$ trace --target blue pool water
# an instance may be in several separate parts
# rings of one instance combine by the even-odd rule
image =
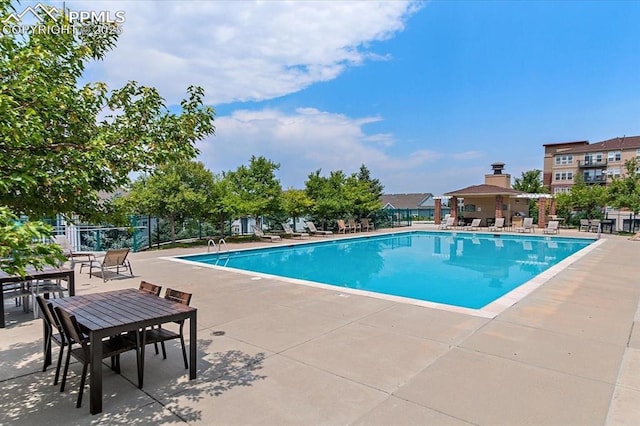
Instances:
[[[590,244],[595,240],[588,239],[460,233],[439,233],[418,231],[368,237],[326,241],[300,245],[238,251],[226,253],[183,256],[180,259],[344,287],[475,309],[481,308]]]

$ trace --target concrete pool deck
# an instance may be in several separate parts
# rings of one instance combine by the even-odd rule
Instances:
[[[76,273],[77,295],[138,286],[140,279],[193,293],[192,306],[198,307],[198,379],[188,381],[178,345],[168,344],[166,361],[147,350],[144,390],[137,389],[135,363],[132,354],[123,355],[121,376],[104,367],[103,414],[90,416],[87,397],[79,410],[75,408],[80,369],[77,364],[70,369],[67,390],[62,394],[52,385],[54,369],[41,372],[42,322],[7,303],[7,329],[0,329],[0,424],[252,424],[273,425],[296,424],[410,425],[419,424],[474,425],[640,425],[640,339],[638,306],[640,298],[640,243],[623,237],[603,235],[604,242],[492,319],[248,275],[167,261],[164,256],[202,252],[204,248],[135,253],[131,259],[136,277],[108,281]],[[562,230],[560,236],[586,236],[578,232]],[[433,225],[420,225],[411,229],[434,229]]]

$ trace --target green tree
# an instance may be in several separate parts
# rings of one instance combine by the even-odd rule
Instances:
[[[251,156],[249,166],[242,165],[234,171],[227,172],[224,176],[229,182],[231,191],[225,198],[229,206],[233,206],[233,210],[240,214],[253,216],[258,224],[261,215],[274,215],[280,212],[282,189],[279,181],[275,175],[280,166],[264,157]]]
[[[347,191],[350,195],[349,199],[353,202],[353,213],[359,218],[367,217],[372,213],[382,209],[381,198],[384,188],[379,179],[371,177],[370,172],[367,167],[363,164],[360,168],[359,172],[350,176],[346,181]]]
[[[542,171],[538,169],[523,172],[520,178],[516,178],[513,185],[514,189],[527,193],[533,194],[546,193],[548,192],[547,188],[544,186],[542,178]],[[528,217],[538,217],[538,204],[536,199],[528,199]]]
[[[331,171],[328,177],[321,176],[321,170],[317,170],[309,175],[305,185],[305,191],[308,197],[313,200],[313,205],[311,211],[314,220],[321,222],[324,230],[326,228],[326,224],[340,218],[351,215],[353,212],[352,207],[353,205],[347,196],[346,183],[347,178],[343,171]]]
[[[178,113],[170,113],[157,90],[130,82],[121,88],[110,91],[103,82],[81,84],[82,74],[89,62],[102,59],[116,44],[119,31],[96,31],[98,23],[87,22],[75,24],[79,30],[66,32],[38,31],[25,36],[8,31],[0,31],[0,180],[3,184],[0,193],[0,205],[6,205],[15,213],[34,217],[77,214],[84,220],[103,221],[110,208],[98,195],[99,191],[111,192],[128,183],[130,172],[150,170],[160,164],[192,158],[198,153],[194,142],[214,132],[214,110],[202,104],[204,95],[202,88],[190,87]],[[67,25],[65,14],[54,20],[42,12],[43,26]],[[0,22],[5,20],[13,8],[9,0],[0,0]],[[25,253],[27,264],[36,264],[39,260]],[[45,238],[49,230],[36,224]],[[2,238],[12,238],[8,233]]]
[[[35,217],[77,213],[84,219],[104,219],[105,205],[98,195],[99,191],[111,192],[128,183],[130,172],[152,169],[159,164],[192,158],[198,153],[194,143],[213,132],[214,110],[203,105],[203,89],[195,87],[187,88],[188,97],[181,102],[181,113],[170,113],[157,90],[130,82],[121,88],[111,91],[101,82],[81,84],[82,74],[89,61],[102,59],[115,44],[118,34],[83,31],[57,33],[42,31],[27,36],[0,34],[0,179],[7,182],[8,189],[0,194],[0,205],[7,205],[17,212]],[[9,1],[0,1],[0,18],[6,17],[10,9]],[[57,22],[43,15],[44,25],[63,24],[64,16]]]
[[[604,207],[606,205],[608,193],[606,187],[599,185],[586,185],[581,175],[577,175],[575,179],[575,183],[571,188],[569,195],[569,201],[573,209],[582,212],[582,216],[589,219],[596,218],[601,218]]]
[[[640,175],[638,171],[639,166],[638,161],[634,158],[625,162],[625,173],[623,177],[613,179],[607,189],[608,193],[607,196],[608,204],[619,209],[628,209],[634,214],[634,220],[636,216],[640,211]],[[631,222],[635,223],[635,220]]]
[[[0,270],[12,275],[16,274],[24,276],[26,267],[30,265],[40,269],[46,265],[53,265],[65,259],[59,246],[43,242],[41,238],[50,236],[52,231],[51,227],[41,222],[29,222],[21,223],[15,215],[6,207],[0,207]]]
[[[313,205],[313,201],[307,196],[304,190],[299,190],[290,188],[282,193],[282,209],[289,217],[293,218],[293,230],[296,231],[296,219],[308,213]]]
[[[183,161],[159,167],[151,176],[142,176],[133,184],[127,197],[138,213],[147,214],[168,219],[170,223],[172,243],[176,241],[176,222],[188,218],[203,220],[209,215],[210,207],[210,197],[211,191],[214,186],[214,175],[200,162],[190,161]]]
[[[219,224],[220,236],[224,236],[224,232],[226,223],[234,218],[238,213],[234,200],[235,199],[232,190],[232,184],[229,179],[221,175],[214,175],[214,184],[211,190],[210,196],[211,200],[209,205],[208,216],[217,223]]]

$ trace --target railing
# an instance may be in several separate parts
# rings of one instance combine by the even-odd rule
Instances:
[[[591,177],[587,176],[586,175],[583,179],[584,183],[590,184],[593,183],[606,183],[607,180],[606,175],[600,175]]]
[[[579,160],[577,161],[578,165],[578,167],[584,168],[591,167],[605,167],[607,166],[607,162],[606,158],[601,160]]]

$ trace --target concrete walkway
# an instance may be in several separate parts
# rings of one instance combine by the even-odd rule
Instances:
[[[283,281],[177,263],[158,257],[204,251],[200,249],[137,253],[131,257],[136,277],[109,281],[77,274],[78,294],[136,287],[141,279],[193,293],[192,306],[198,307],[198,379],[188,381],[178,344],[168,344],[166,361],[147,350],[144,390],[137,389],[134,355],[123,356],[121,376],[104,367],[104,413],[90,416],[86,388],[83,408],[75,409],[80,369],[78,363],[71,368],[66,392],[60,393],[52,384],[55,367],[41,372],[42,322],[6,303],[8,328],[0,330],[0,425],[164,424],[275,425],[627,425],[640,425],[640,332],[634,326],[640,317],[637,312],[640,295],[640,243],[616,236],[603,236],[606,241],[510,308],[492,319],[289,283]]]

